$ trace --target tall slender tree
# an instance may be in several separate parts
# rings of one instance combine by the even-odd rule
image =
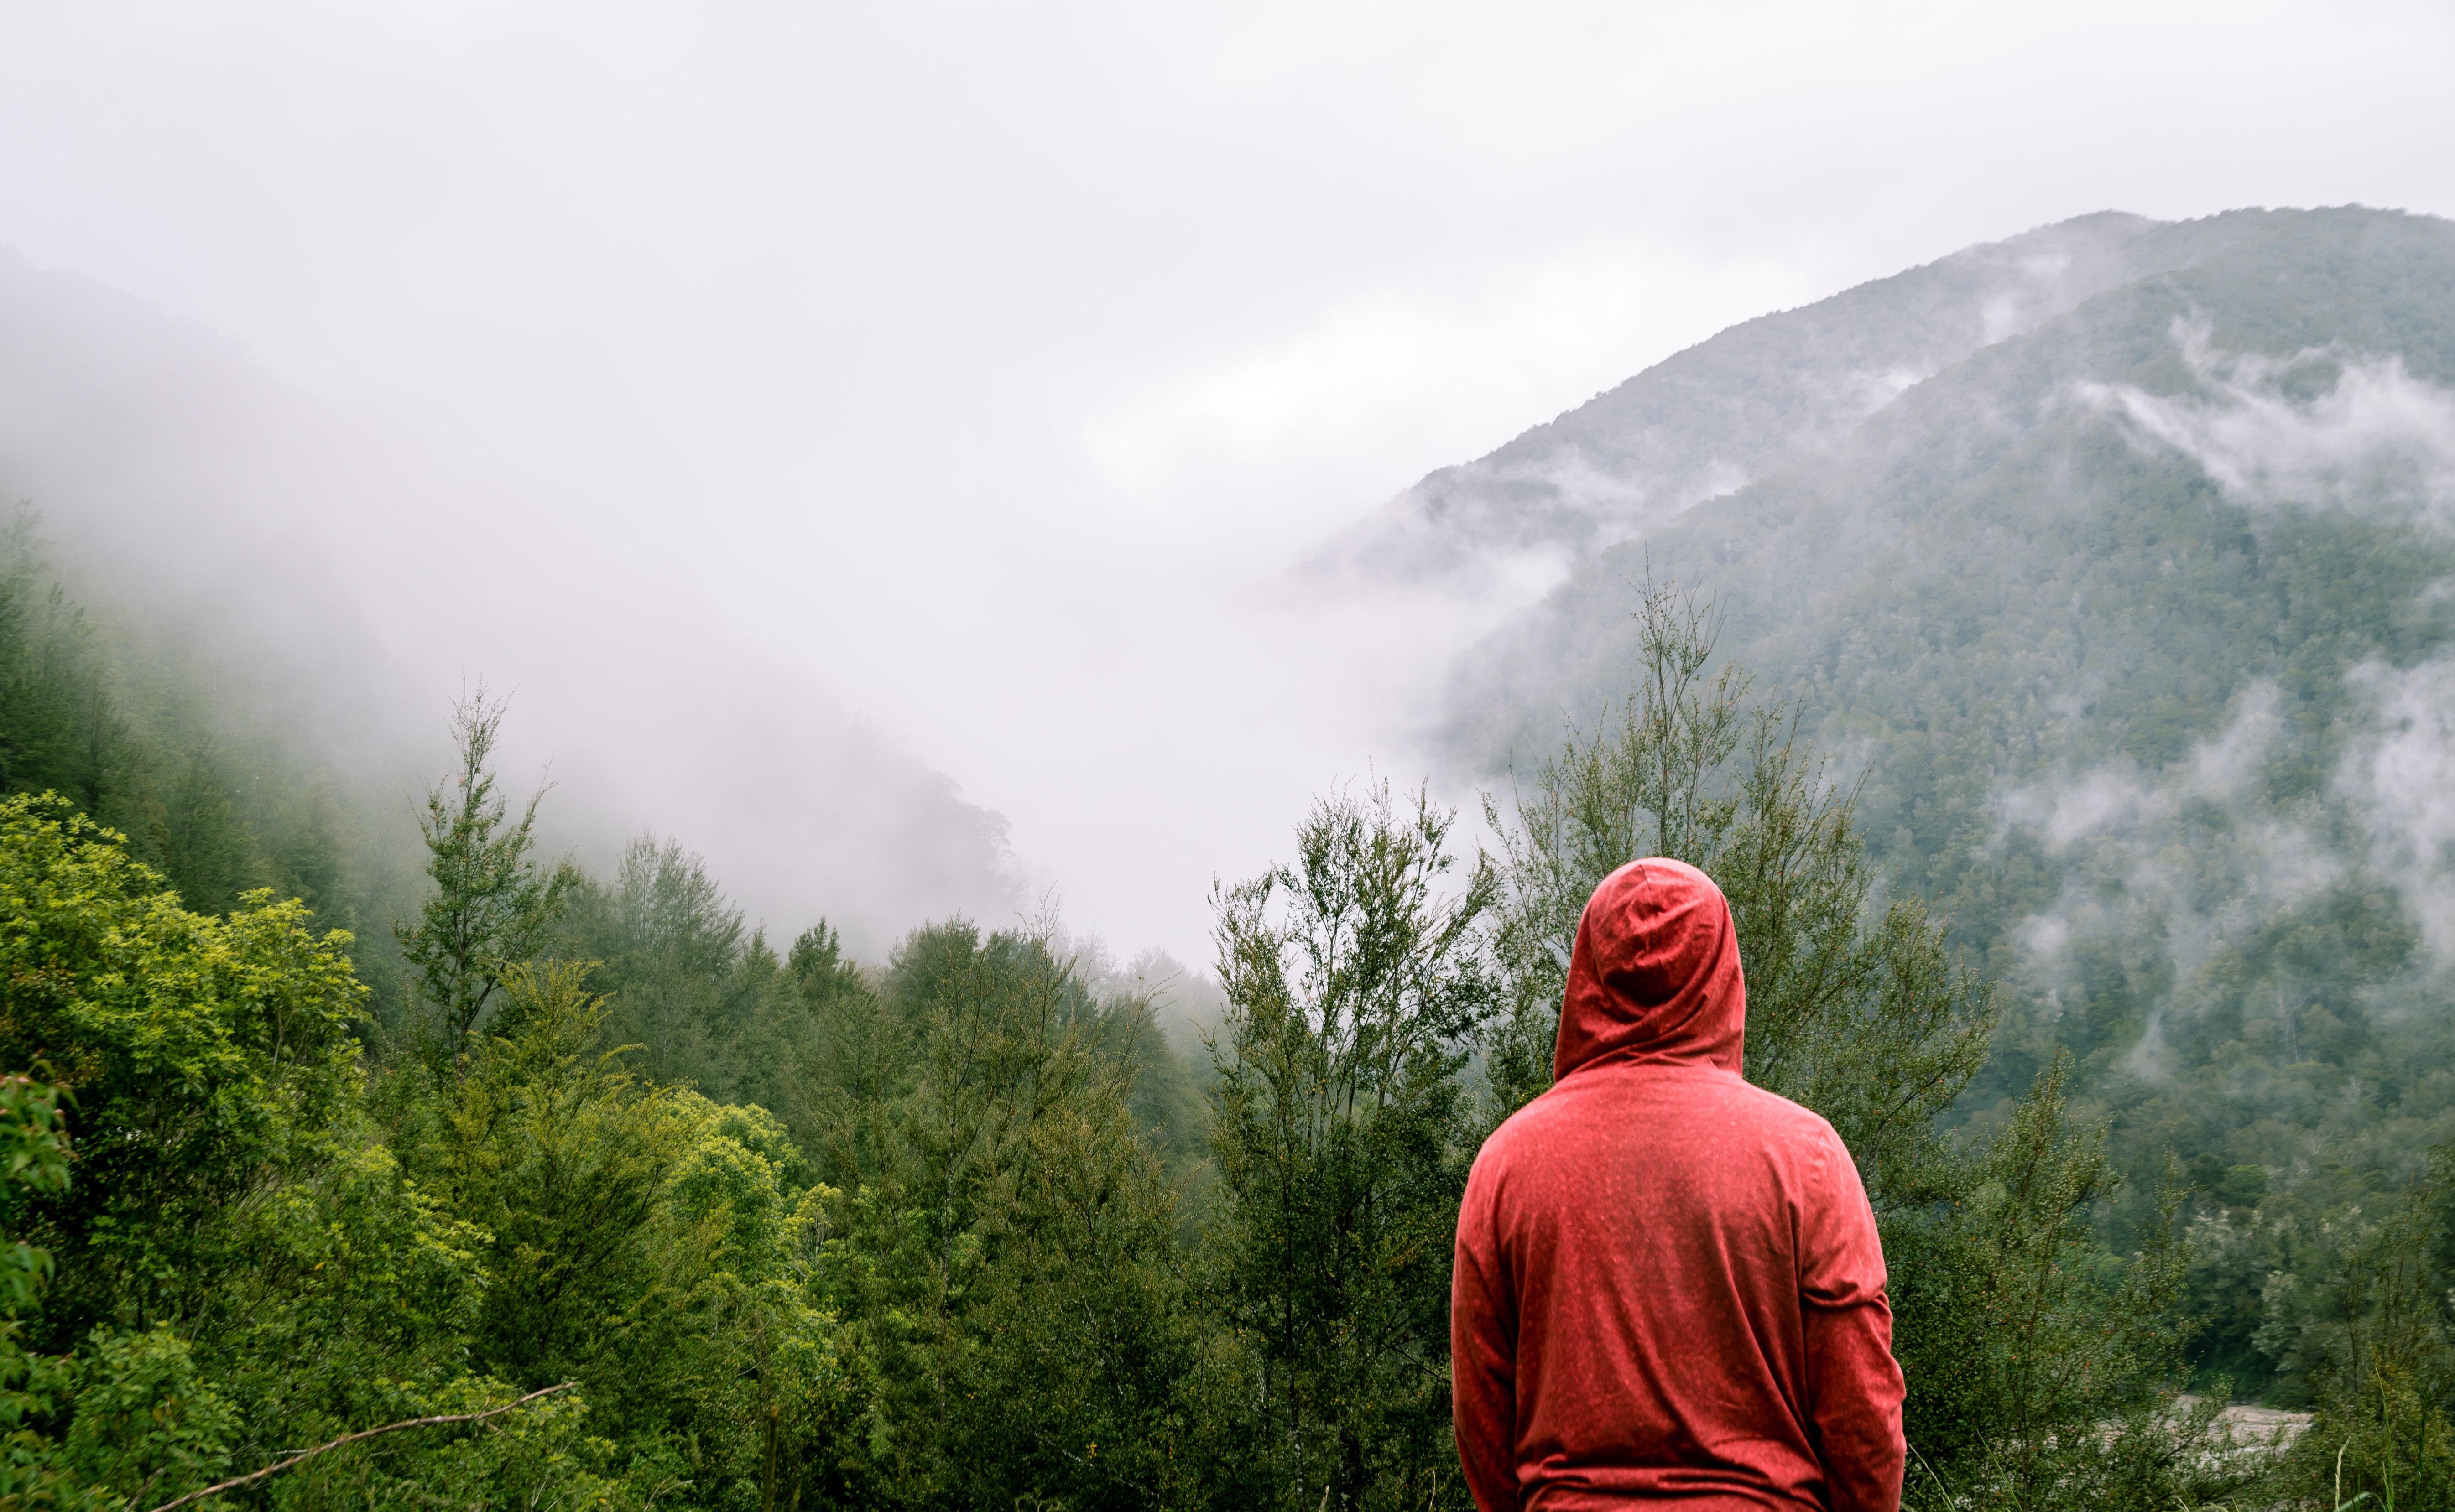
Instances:
[[[481,686],[456,707],[452,723],[459,758],[454,775],[431,787],[418,825],[429,855],[427,873],[436,886],[415,925],[396,925],[396,934],[422,996],[439,1016],[443,1050],[457,1058],[510,968],[533,959],[579,875],[568,862],[541,865],[532,858],[536,815],[547,788],[542,783],[514,820],[491,765],[505,707]]]
[[[1484,933],[1496,879],[1479,864],[1454,886],[1450,816],[1423,796],[1395,800],[1386,783],[1320,802],[1297,832],[1297,859],[1216,895],[1219,970],[1228,1004],[1217,1043],[1212,1141],[1220,1175],[1211,1231],[1219,1293],[1260,1361],[1264,1451],[1288,1505],[1421,1505],[1462,1498],[1448,1430],[1448,1306],[1451,1243],[1474,1135],[1464,1077],[1472,1037],[1498,1005]]]
[[[1575,731],[1508,801],[1486,796],[1485,817],[1499,840],[1498,951],[1510,990],[1511,1014],[1489,1042],[1494,1121],[1550,1085],[1552,1046],[1570,949],[1586,898],[1612,869],[1648,854],[1683,859],[1714,876],[1732,904],[1747,975],[1749,1079],[1823,1112],[1857,1155],[1878,1201],[1934,1197],[1935,1120],[1982,1064],[1997,1012],[1990,988],[1957,965],[1942,924],[1906,894],[1877,905],[1878,884],[1854,823],[1854,792],[1836,782],[1799,733],[1798,710],[1783,702],[1753,703],[1746,673],[1713,663],[1719,625],[1712,606],[1670,585],[1649,585],[1638,604],[1640,663],[1632,696],[1593,733]]]

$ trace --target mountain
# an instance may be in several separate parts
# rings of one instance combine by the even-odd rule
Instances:
[[[1749,320],[1672,357],[1479,459],[1432,473],[1327,549],[1316,563],[1370,579],[1405,582],[1476,580],[1511,554],[1576,556],[1673,518],[1693,505],[1831,450],[1904,392],[1982,349],[2031,330],[2102,292],[2218,255],[2255,230],[2237,216],[2177,225],[2104,212],[1971,249],[1803,308]]]
[[[1942,909],[2006,1002],[1995,1060],[1966,1106],[1980,1123],[2059,1050],[2071,1052],[2134,1179],[2114,1228],[2145,1223],[2167,1151],[2196,1178],[2206,1362],[2293,1396],[2309,1316],[2289,1300],[2332,1251],[2317,1238],[2412,1179],[2425,1151],[2455,1132],[2455,224],[2350,208],[2236,212],[2172,226],[2104,214],[2038,231],[1720,334],[1484,459],[1428,478],[1370,528],[1394,569],[1437,571],[1536,545],[1564,554],[1568,579],[1464,657],[1439,719],[1450,758],[1487,782],[1537,757],[1628,691],[1636,585],[1668,580],[1709,595],[1722,615],[1721,655],[1754,671],[1760,694],[1796,700],[1889,874]]]

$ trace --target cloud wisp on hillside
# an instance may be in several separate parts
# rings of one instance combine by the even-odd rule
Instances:
[[[2369,661],[2353,670],[2352,683],[2372,701],[2377,734],[2347,754],[2336,776],[2336,788],[2355,804],[2368,836],[2370,863],[2396,885],[2439,966],[2455,968],[2455,660],[2436,659],[2403,670]]]
[[[2349,509],[2389,517],[2413,517],[2443,530],[2455,529],[2455,393],[2409,373],[2402,357],[2313,349],[2284,358],[2216,350],[2207,321],[2176,321],[2172,337],[2201,392],[2165,396],[2127,385],[2080,385],[2082,401],[2121,415],[2139,445],[2170,448],[2190,457],[2234,500],[2250,504]]]

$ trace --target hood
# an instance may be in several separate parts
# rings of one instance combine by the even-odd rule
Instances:
[[[1738,1075],[1742,1065],[1745,993],[1735,932],[1728,902],[1711,877],[1683,862],[1658,857],[1634,861],[1614,871],[1598,886],[1583,912],[1569,969],[1555,1048],[1555,1079],[1601,1063],[1702,1061]]]

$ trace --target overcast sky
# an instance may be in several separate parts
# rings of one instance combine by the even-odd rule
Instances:
[[[1283,568],[1430,468],[1476,454],[1721,327],[2029,227],[2105,207],[2173,218],[2245,205],[2366,204],[2455,214],[2455,5],[1633,5],[843,6],[840,4],[0,4],[0,240],[233,337],[285,382],[426,438],[487,485],[509,550],[565,554],[535,579],[542,618],[669,605],[659,633],[685,650],[805,674],[1010,820],[1015,850],[1078,927],[1202,958],[1207,883],[1277,856],[1309,796],[1344,775],[1421,772],[1404,733],[1445,648],[1476,626],[1437,605],[1291,602]],[[454,646],[426,657],[414,602],[364,595],[404,659],[438,678],[475,655],[519,672],[523,649]]]

